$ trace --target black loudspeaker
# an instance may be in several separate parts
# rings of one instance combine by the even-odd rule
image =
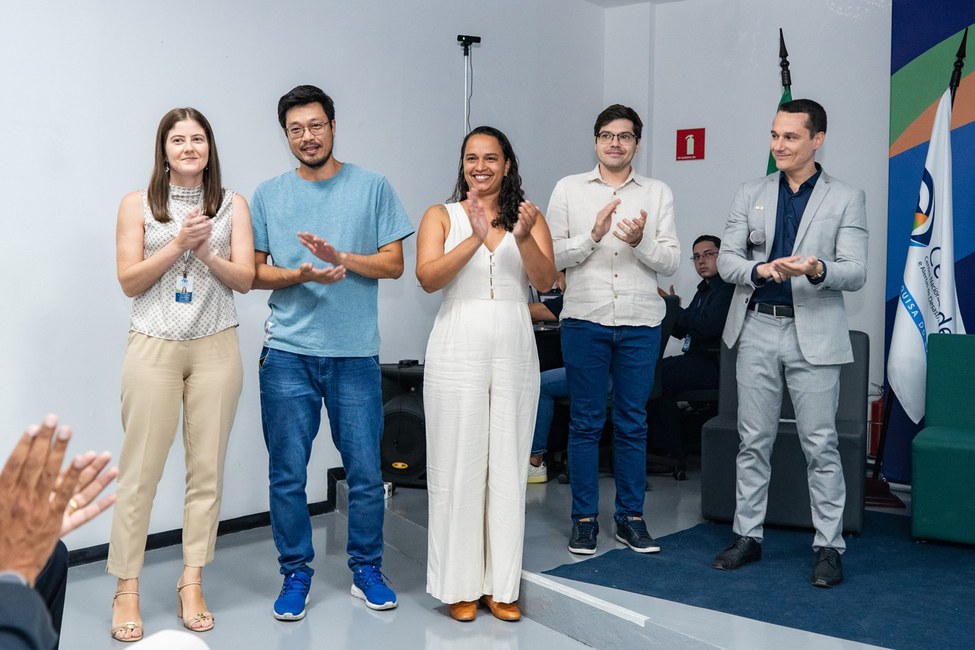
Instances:
[[[384,405],[384,433],[380,448],[383,479],[398,486],[426,487],[426,466],[425,425],[422,395],[423,366],[415,361],[402,361],[398,364],[381,364],[383,401]]]

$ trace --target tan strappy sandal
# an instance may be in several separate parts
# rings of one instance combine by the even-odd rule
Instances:
[[[131,642],[140,641],[144,634],[142,622],[129,621],[112,627],[110,633],[113,639],[122,642]],[[114,610],[116,600],[119,596],[126,595],[132,595],[139,596],[139,592],[135,591],[119,591],[114,594],[112,601],[112,609]],[[118,634],[126,631],[133,632],[138,629],[138,636],[130,636],[127,638]]]
[[[183,606],[181,596],[181,591],[186,587],[196,585],[202,585],[200,580],[188,582],[177,586],[177,618],[182,620],[184,627],[193,632],[205,632],[213,629],[215,620],[213,615],[208,611],[198,612],[190,618],[184,620],[183,613]],[[193,626],[199,624],[198,628]]]

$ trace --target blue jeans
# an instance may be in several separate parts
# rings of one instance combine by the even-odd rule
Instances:
[[[547,370],[541,373],[539,398],[531,454],[536,455],[544,454],[547,450],[548,439],[554,414],[555,400],[560,397],[565,397],[569,396],[566,378],[566,371],[564,367]]]
[[[384,501],[380,454],[380,443],[383,431],[383,412],[380,371],[377,357],[316,357],[263,348],[259,375],[263,430],[269,457],[270,510],[273,539],[278,550],[281,574],[286,575],[300,569],[314,574],[309,565],[314,557],[306,491],[307,469],[313,442],[320,428],[323,398],[328,413],[332,439],[341,456],[349,489],[348,560],[350,568],[365,564],[382,565]]]
[[[624,326],[609,327],[582,320],[566,319],[561,322],[562,346],[570,398],[569,471],[572,490],[572,516],[574,520],[598,516],[598,449],[606,414],[606,396],[611,377],[614,439],[614,471],[616,487],[615,520],[643,515],[646,478],[646,406],[652,386],[655,366],[660,350],[660,327]]]
[[[556,399],[570,396],[566,376],[566,371],[564,367],[542,371],[540,379],[540,393],[532,444],[531,456],[542,455],[548,451],[548,440],[554,415],[555,403]],[[609,390],[612,390],[612,380],[609,384]]]

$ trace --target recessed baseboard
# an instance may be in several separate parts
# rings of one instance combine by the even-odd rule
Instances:
[[[240,532],[270,525],[270,513],[265,511],[224,520],[219,523],[218,536]],[[327,500],[309,503],[308,508],[310,516],[325,514],[335,510],[336,483],[345,478],[345,472],[342,467],[328,469]],[[69,554],[69,566],[82,565],[106,560],[108,553],[108,543],[72,550]],[[182,528],[148,534],[146,546],[146,551],[158,549],[182,543]],[[110,516],[109,512],[102,516]]]

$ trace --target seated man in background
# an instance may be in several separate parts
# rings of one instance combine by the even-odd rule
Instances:
[[[527,481],[530,484],[548,482],[548,469],[543,456],[547,451],[548,438],[554,414],[555,400],[560,397],[568,397],[568,391],[564,366],[542,371],[540,392]],[[536,302],[529,303],[529,310],[533,323],[544,323],[557,322],[562,309],[562,292],[565,288],[565,272],[559,271],[557,284],[550,293]]]
[[[563,299],[563,293],[565,289],[565,274],[563,270],[558,272],[556,283],[549,292],[541,293],[538,296],[539,300],[529,303],[529,311],[533,324],[544,323],[557,323],[562,309]]]
[[[692,260],[696,271],[702,279],[693,298],[686,307],[680,307],[671,336],[683,340],[682,355],[666,357],[660,361],[661,397],[653,402],[649,411],[651,447],[664,450],[674,463],[650,468],[663,473],[672,472],[680,480],[685,479],[686,455],[681,434],[680,417],[676,397],[684,391],[714,389],[718,387],[720,347],[721,337],[735,286],[722,281],[717,271],[717,262],[721,241],[717,236],[704,234],[694,240]],[[657,288],[663,298],[676,295],[671,285],[669,293]]]

